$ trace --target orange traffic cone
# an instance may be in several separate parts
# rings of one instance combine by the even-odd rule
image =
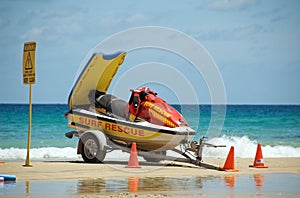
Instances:
[[[141,168],[141,166],[139,165],[137,153],[136,144],[134,141],[132,144],[130,155],[130,157],[128,163],[129,164],[126,166],[124,167],[129,168]]]
[[[249,167],[260,168],[268,168],[268,166],[265,166],[263,162],[263,157],[262,153],[261,144],[258,144],[257,147],[256,155],[255,156],[254,163],[253,165],[249,165]]]
[[[220,170],[230,172],[239,172],[237,171],[239,170],[235,169],[234,164],[234,148],[232,145],[228,155],[224,165],[223,167],[219,167]]]

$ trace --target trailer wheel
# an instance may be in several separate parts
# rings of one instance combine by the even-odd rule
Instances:
[[[80,140],[82,143],[78,145],[81,145],[81,153],[82,157],[86,163],[99,163],[103,161],[106,155],[105,144],[106,146],[106,139],[104,134],[100,131],[87,131],[81,136]]]

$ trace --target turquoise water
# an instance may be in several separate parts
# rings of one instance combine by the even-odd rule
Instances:
[[[257,143],[262,143],[265,157],[300,157],[300,105],[226,105],[226,116],[224,121],[224,125],[219,126],[222,121],[222,116],[212,110],[212,106],[208,105],[181,105],[173,105],[182,111],[184,116],[193,129],[197,130],[196,138],[204,136],[208,136],[208,141],[217,144],[224,144],[228,146],[233,145],[237,148],[236,151],[238,157],[252,157]],[[31,144],[33,158],[49,158],[53,157],[64,158],[74,158],[76,155],[77,138],[69,139],[64,136],[65,132],[72,130],[67,126],[67,119],[63,116],[68,110],[67,105],[58,105],[54,104],[44,105],[36,105],[33,105],[33,115]],[[0,159],[12,160],[23,158],[27,145],[28,119],[28,105],[18,104],[0,104]],[[210,150],[206,153],[208,157],[226,156],[228,149]],[[214,122],[210,127],[210,121],[213,114],[217,120],[218,126],[214,126]],[[217,137],[210,135],[213,133],[207,133],[209,126],[213,131],[217,131]],[[249,153],[247,150],[252,149],[254,151]]]
[[[233,136],[241,137],[246,135],[252,140],[256,140],[265,145],[275,146],[278,145],[283,145],[296,147],[300,147],[300,106],[294,105],[226,105],[226,115],[223,127],[220,135]],[[198,133],[200,136],[206,134],[209,122],[212,114],[210,105],[199,105],[200,113],[200,120],[198,123]],[[184,106],[181,108],[189,109],[185,116],[188,121],[197,116],[192,113],[195,108],[193,105],[188,107]],[[192,128],[197,128],[197,123],[193,123]]]
[[[64,118],[64,113],[68,111],[67,109],[67,105],[33,105],[32,120],[32,129],[31,146],[32,148],[51,147],[56,147],[61,148],[71,146],[75,146],[73,141],[69,141],[68,139],[64,137],[64,133],[70,130],[67,124],[67,119]],[[28,113],[29,109],[28,105],[10,105],[12,104],[5,105],[1,104],[0,109],[1,113],[0,118],[1,127],[0,125],[0,148],[8,148],[12,147],[17,148],[27,148],[28,121]]]

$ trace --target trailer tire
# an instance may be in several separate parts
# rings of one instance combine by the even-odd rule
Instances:
[[[83,159],[86,163],[102,163],[106,155],[106,150],[105,148],[106,144],[107,144],[105,135],[100,131],[87,131],[83,133],[83,134],[80,138],[81,143],[78,144],[81,146],[81,155]]]

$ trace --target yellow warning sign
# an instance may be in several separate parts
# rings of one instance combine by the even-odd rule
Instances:
[[[24,43],[23,62],[23,84],[35,84],[36,80],[35,65],[35,56],[36,46],[36,42],[28,42]]]

